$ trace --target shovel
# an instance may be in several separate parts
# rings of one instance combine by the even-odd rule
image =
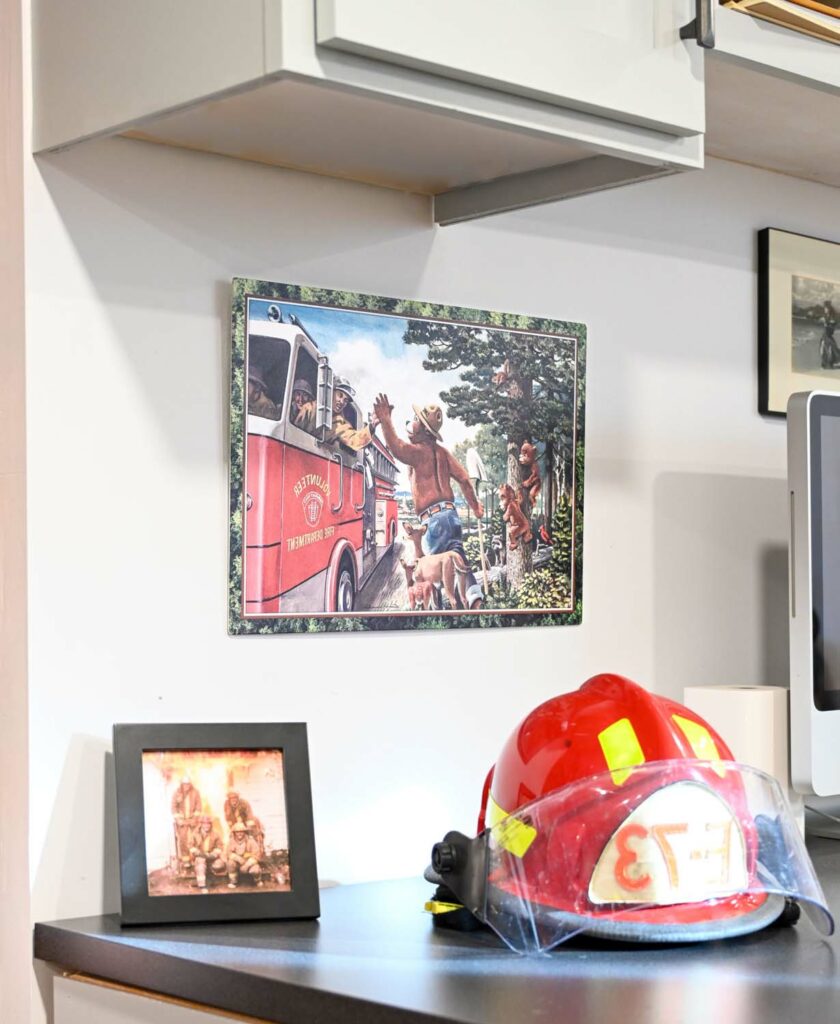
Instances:
[[[478,496],[479,483],[488,481],[488,476],[479,453],[477,449],[473,447],[468,449],[466,453],[467,471],[468,476],[474,480],[476,493]],[[485,594],[489,594],[489,584],[487,572],[487,562],[485,554],[483,529],[481,518],[477,516],[478,526],[478,533],[480,549],[480,557]]]

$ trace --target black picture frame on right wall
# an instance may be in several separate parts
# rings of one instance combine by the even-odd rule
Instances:
[[[775,228],[766,228],[758,232],[758,312],[759,414],[786,417],[788,397],[795,392],[817,390],[840,391],[840,244]]]

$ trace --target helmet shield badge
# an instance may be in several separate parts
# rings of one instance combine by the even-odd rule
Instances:
[[[788,898],[800,903],[820,933],[832,934],[834,922],[798,830],[776,781],[762,771],[732,762],[682,759],[644,763],[622,772],[611,771],[581,779],[530,802],[507,816],[499,808],[475,840],[452,832],[433,849],[433,868],[471,913],[491,927],[510,948],[523,953],[543,953],[580,933],[628,941],[681,942],[723,938],[755,931],[778,919]]]

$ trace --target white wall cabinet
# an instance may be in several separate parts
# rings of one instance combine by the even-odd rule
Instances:
[[[436,220],[449,222],[703,166],[703,55],[693,42],[680,40],[679,30],[692,16],[693,0],[604,0],[596,6],[582,0],[533,0],[522,6],[496,0],[405,0],[391,5],[368,0],[188,0],[71,0],[33,0],[35,152],[53,151],[93,137],[121,133],[159,142],[379,184],[434,196]]]
[[[694,0],[529,0],[524,5],[497,0],[237,0],[143,0],[33,0],[34,150],[47,153],[97,136],[116,134],[371,183],[433,196],[434,218],[449,223],[702,167],[704,147],[714,155],[840,186],[840,138],[828,128],[840,121],[840,63],[836,46],[718,7],[716,48],[705,51],[679,34],[694,14]]]

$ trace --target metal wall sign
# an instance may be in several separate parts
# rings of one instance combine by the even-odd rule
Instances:
[[[231,408],[230,633],[239,634],[348,630],[574,624],[581,620],[586,329],[584,324],[238,278],[233,284]]]

